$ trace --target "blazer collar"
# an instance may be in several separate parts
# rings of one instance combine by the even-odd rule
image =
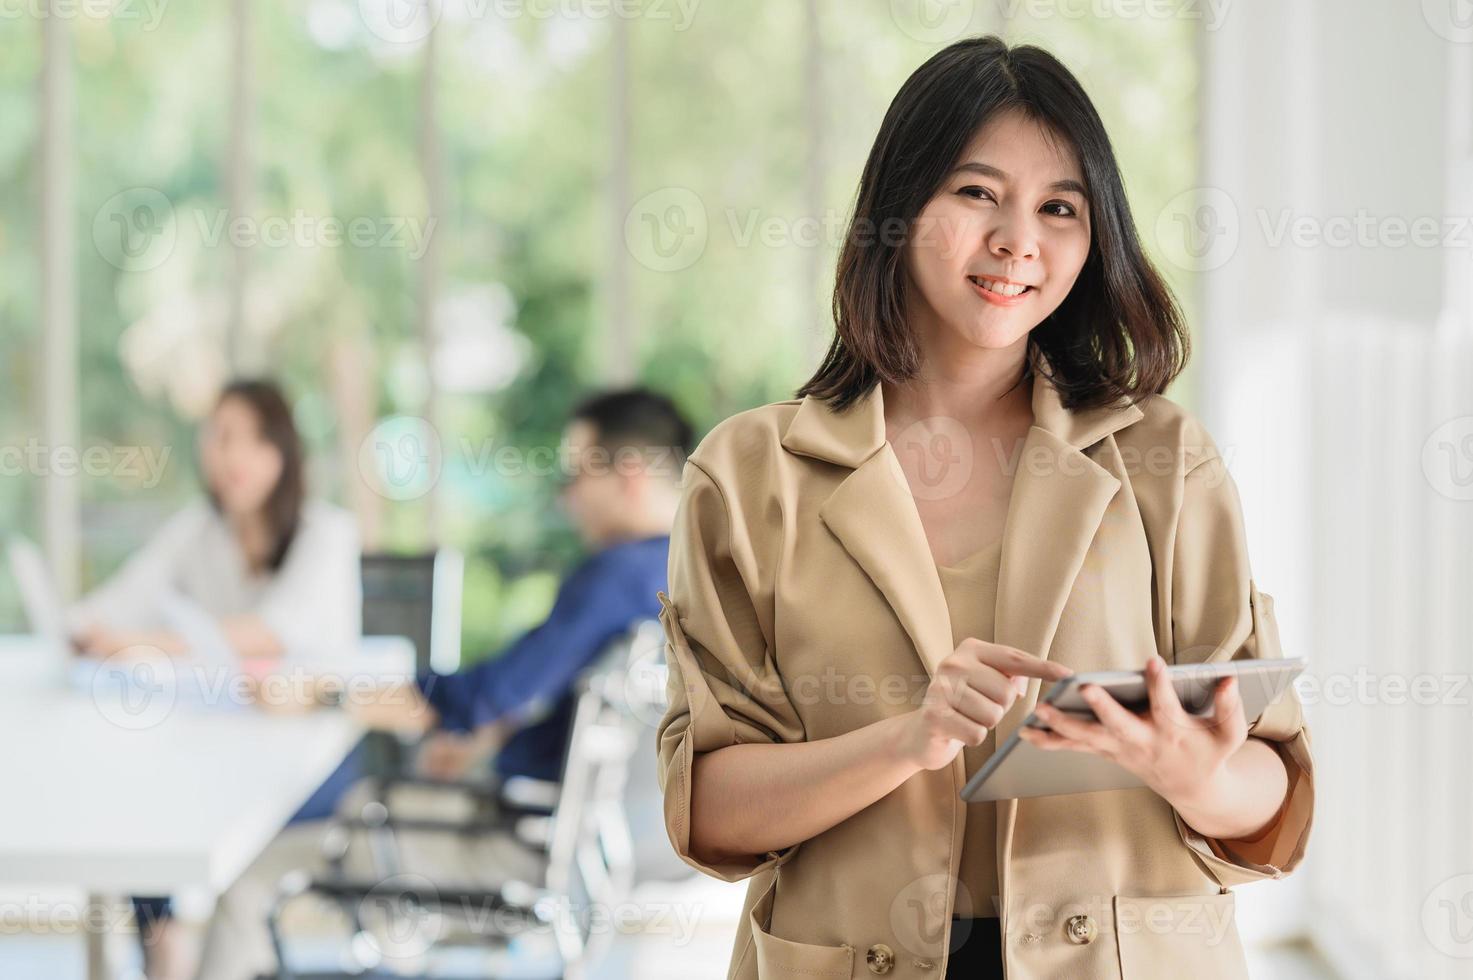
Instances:
[[[810,395],[803,398],[781,441],[782,446],[792,452],[856,468],[885,445],[886,433],[882,387],[879,383],[843,413],[835,411],[828,402]],[[1063,443],[1081,450],[1142,418],[1144,414],[1139,407],[1123,397],[1113,404],[1080,411],[1067,410],[1055,385],[1041,374],[1035,374],[1032,393],[1033,426],[1050,433]]]
[[[1048,658],[1065,607],[1110,503],[1129,476],[1111,434],[1142,418],[1145,412],[1128,402],[1077,412],[1066,411],[1055,387],[1040,373],[1033,379],[1033,418],[1020,459],[1042,458],[1044,466],[1022,465],[1017,470],[1002,542],[993,641]],[[913,497],[895,453],[888,450],[880,385],[842,415],[811,395],[803,400],[782,438],[787,450],[852,468],[819,506],[818,516],[881,592],[913,643],[918,658],[930,675],[953,649],[949,610]],[[1018,800],[998,803],[996,849],[1000,883],[1006,892]],[[998,746],[1013,736],[1040,696],[1041,684],[1035,679],[995,729]],[[954,823],[951,874],[957,873],[966,809],[953,797],[963,817]],[[963,753],[958,752],[951,766],[953,793],[958,795],[967,777]],[[1093,455],[1084,450],[1104,441]]]

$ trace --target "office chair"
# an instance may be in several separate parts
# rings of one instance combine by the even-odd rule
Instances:
[[[429,552],[408,554],[368,553],[360,561],[363,597],[362,612],[362,631],[365,636],[402,636],[414,643],[416,675],[432,669],[446,674],[460,667],[464,560],[460,552],[444,546]],[[387,733],[370,733],[365,739],[365,774],[371,777],[392,776],[404,770],[406,755],[405,741],[399,736]]]
[[[511,823],[520,823],[518,839],[546,858],[541,882],[507,880],[493,888],[444,886],[428,882],[386,893],[382,883],[409,880],[398,860],[397,834],[404,831],[462,834],[485,832],[483,827],[456,822],[398,821],[386,806],[370,818],[382,833],[372,856],[382,876],[377,882],[353,881],[336,872],[315,880],[303,875],[288,876],[268,921],[280,966],[275,980],[323,980],[327,978],[409,976],[442,980],[460,975],[493,976],[482,963],[462,975],[429,965],[411,973],[392,972],[363,919],[364,903],[390,897],[388,914],[412,925],[416,918],[465,912],[496,921],[494,927],[472,927],[470,934],[489,949],[526,929],[550,931],[558,955],[543,976],[576,979],[605,952],[612,935],[599,931],[596,910],[614,908],[640,880],[667,880],[673,862],[679,864],[681,878],[691,874],[667,843],[661,818],[658,839],[669,860],[656,848],[637,848],[631,826],[631,770],[637,785],[654,784],[654,724],[664,711],[663,634],[657,621],[642,621],[608,647],[577,681],[574,719],[554,806],[502,806],[492,827],[503,830]],[[279,925],[281,906],[308,891],[332,899],[344,909],[353,934],[347,946],[357,963],[355,971],[309,974],[294,972],[287,963]],[[652,800],[638,800],[632,809],[648,812]]]

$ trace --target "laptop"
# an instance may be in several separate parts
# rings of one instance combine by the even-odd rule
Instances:
[[[14,534],[7,543],[7,556],[12,574],[17,584],[29,628],[39,641],[40,653],[47,663],[41,667],[47,678],[60,685],[67,682],[72,670],[73,655],[64,606],[54,584],[41,551],[32,541]]]
[[[98,671],[126,678],[134,673],[126,665],[76,656],[71,643],[66,610],[41,550],[31,541],[21,536],[12,536],[7,545],[8,559],[31,631],[38,638],[40,652],[46,663],[36,665],[44,680],[60,685],[93,690],[98,684]],[[171,672],[175,685],[198,699],[233,707],[228,698],[221,695],[241,672],[240,663],[215,619],[194,601],[171,589],[157,597],[161,627],[183,636],[189,655],[178,660]]]

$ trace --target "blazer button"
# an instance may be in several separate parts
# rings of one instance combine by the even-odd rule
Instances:
[[[894,962],[894,954],[890,947],[884,944],[875,944],[868,948],[866,955],[866,962],[870,971],[876,974],[886,974],[892,969]]]
[[[1074,915],[1066,922],[1066,932],[1070,941],[1079,944],[1088,944],[1096,938],[1098,931],[1095,921],[1088,915]]]

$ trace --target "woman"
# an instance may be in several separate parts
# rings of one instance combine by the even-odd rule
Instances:
[[[1215,692],[1216,725],[1186,714],[1160,671],[1165,662],[1280,656],[1271,601],[1252,582],[1238,498],[1215,445],[1196,419],[1160,395],[1186,362],[1187,336],[1173,298],[1141,251],[1111,147],[1097,113],[1074,77],[1048,53],[983,36],[942,50],[907,80],[888,112],[862,174],[852,226],[840,256],[835,291],[836,336],[818,372],[790,400],[739,414],[715,428],[690,457],[661,616],[669,641],[671,705],[660,726],[660,765],[669,837],[688,864],[728,881],[752,877],[729,977],[873,976],[1011,977],[1245,978],[1230,886],[1292,872],[1307,844],[1313,796],[1309,738],[1292,695],[1248,726],[1231,682]],[[1145,668],[1152,710],[1137,716],[1093,690],[1096,722],[1049,717],[1054,734],[1024,736],[1043,749],[1095,752],[1141,776],[1145,788],[975,804],[961,801],[960,788],[1037,703],[1042,685],[1077,671]]]
[[[306,500],[304,451],[286,399],[272,381],[240,380],[227,386],[199,433],[199,462],[206,496],[177,513],[114,575],[73,609],[74,640],[82,651],[105,656],[135,646],[149,646],[170,654],[185,652],[185,639],[170,629],[164,606],[170,596],[182,596],[214,618],[228,646],[241,658],[314,659],[347,654],[356,649],[361,625],[361,592],[357,525],[350,514],[323,502]]]
[[[166,607],[183,599],[213,618],[229,648],[258,676],[283,664],[320,664],[356,652],[361,629],[360,545],[353,516],[326,503],[305,500],[304,452],[288,403],[275,383],[242,379],[225,388],[199,434],[199,462],[206,498],[179,511],[112,577],[72,609],[75,645],[85,653],[101,657],[140,647],[181,655],[189,653],[187,638],[174,631]],[[150,979],[190,975],[188,956],[166,898],[134,899]],[[357,756],[350,756],[293,820],[318,818],[331,812],[335,799],[357,778]]]

